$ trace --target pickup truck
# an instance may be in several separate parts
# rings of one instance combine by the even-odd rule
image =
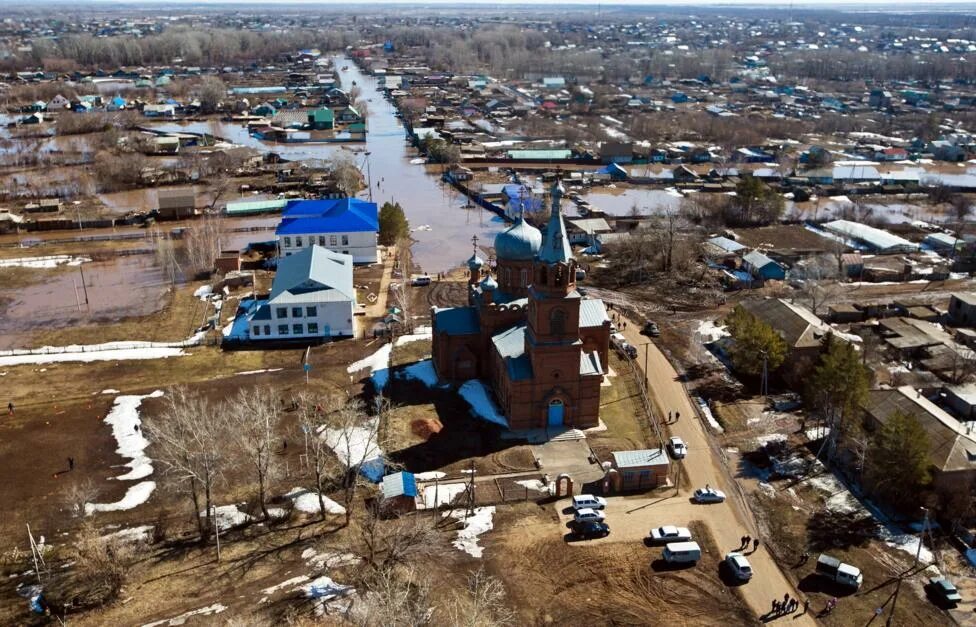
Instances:
[[[816,568],[816,573],[823,577],[840,584],[859,589],[864,580],[860,570],[853,566],[841,562],[837,559],[825,554],[821,554],[817,559]]]

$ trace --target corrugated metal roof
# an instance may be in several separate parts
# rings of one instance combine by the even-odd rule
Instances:
[[[836,220],[824,224],[823,227],[829,231],[863,242],[877,250],[886,251],[913,251],[919,249],[918,245],[903,238],[883,230],[860,223],[844,220]]]
[[[344,300],[356,301],[356,293],[353,284],[353,256],[336,253],[320,246],[314,245],[289,256],[279,259],[276,275],[273,280],[269,302],[273,303],[284,294],[284,300],[296,300],[291,297],[300,293],[316,293],[316,300],[329,300],[326,296],[326,290],[336,290],[342,295]],[[338,297],[330,300],[340,300]]]
[[[773,260],[759,251],[752,251],[743,257],[743,261],[755,268],[761,268],[771,264],[779,265]]]
[[[601,326],[605,322],[609,321],[609,317],[607,313],[606,308],[602,300],[598,299],[585,299],[580,301],[579,322],[581,328]]]
[[[622,451],[616,451],[612,452],[614,463],[617,468],[630,468],[652,466],[669,465],[668,455],[661,449],[642,449],[644,450]]]
[[[717,236],[706,241],[708,243],[730,253],[734,253],[747,248],[744,245],[731,239],[721,236]]]
[[[585,376],[600,375],[604,374],[602,368],[598,354],[594,351],[592,352],[581,352],[580,359],[580,375]]]
[[[507,152],[509,159],[536,160],[563,160],[568,159],[572,156],[572,151],[568,149],[554,149],[550,150],[536,149],[528,149],[526,150],[510,150]]]
[[[376,204],[356,199],[345,198],[328,200],[302,200],[289,202],[283,212],[283,219],[276,231],[277,235],[357,232],[378,231],[378,214]]]
[[[470,307],[459,307],[438,309],[434,309],[434,333],[446,333],[450,335],[465,335],[476,334],[480,332],[479,320],[475,308]]]
[[[236,215],[274,211],[283,209],[289,200],[281,199],[271,199],[269,200],[245,201],[228,202],[225,209],[225,213],[229,215]]]

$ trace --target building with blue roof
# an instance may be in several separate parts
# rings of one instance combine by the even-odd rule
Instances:
[[[356,292],[353,283],[353,258],[349,255],[334,252],[314,244],[279,260],[268,298],[256,300],[240,314],[247,320],[246,333],[235,340],[239,342],[272,340],[279,341],[314,341],[354,335],[354,312],[357,305]]]
[[[525,221],[521,212],[514,224],[496,236],[494,243],[496,259],[495,272],[476,253],[469,259],[468,306],[432,309],[433,359],[439,378],[457,383],[482,378],[493,391],[495,400],[511,429],[548,429],[555,434],[566,428],[588,428],[599,424],[600,386],[608,370],[610,323],[603,301],[584,298],[576,288],[577,268],[560,207],[563,190],[557,183],[551,191],[552,206],[545,234]]]
[[[354,198],[299,200],[289,202],[282,211],[282,219],[276,230],[276,238],[280,257],[284,258],[315,245],[346,255],[351,255],[355,264],[369,264],[378,262],[378,213],[376,204]]]

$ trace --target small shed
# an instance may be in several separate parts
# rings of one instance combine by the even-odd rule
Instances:
[[[382,504],[383,512],[391,514],[402,514],[416,510],[416,499],[418,492],[415,476],[411,473],[404,471],[384,476],[380,485],[383,498]]]
[[[743,257],[743,268],[757,278],[764,280],[784,280],[786,275],[785,269],[779,264],[764,254],[758,251],[753,251]]]
[[[615,487],[619,490],[624,491],[649,490],[667,484],[670,464],[667,453],[662,449],[644,449],[628,451],[615,451],[611,453],[612,461],[612,468],[616,470],[618,475],[618,483]]]
[[[196,215],[196,195],[195,190],[191,187],[180,188],[162,189],[157,190],[158,210],[159,218],[164,220],[169,219],[180,219],[191,216]]]

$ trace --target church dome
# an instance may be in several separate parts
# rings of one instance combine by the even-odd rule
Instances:
[[[490,274],[486,278],[481,281],[481,287],[483,291],[493,291],[498,288],[498,284],[494,278]]]
[[[542,235],[540,231],[529,224],[520,216],[513,225],[495,237],[494,244],[497,259],[504,260],[523,261],[532,259],[539,253],[542,243]]]
[[[467,261],[467,265],[470,270],[474,270],[482,268],[484,265],[484,261],[477,254],[473,254]]]

